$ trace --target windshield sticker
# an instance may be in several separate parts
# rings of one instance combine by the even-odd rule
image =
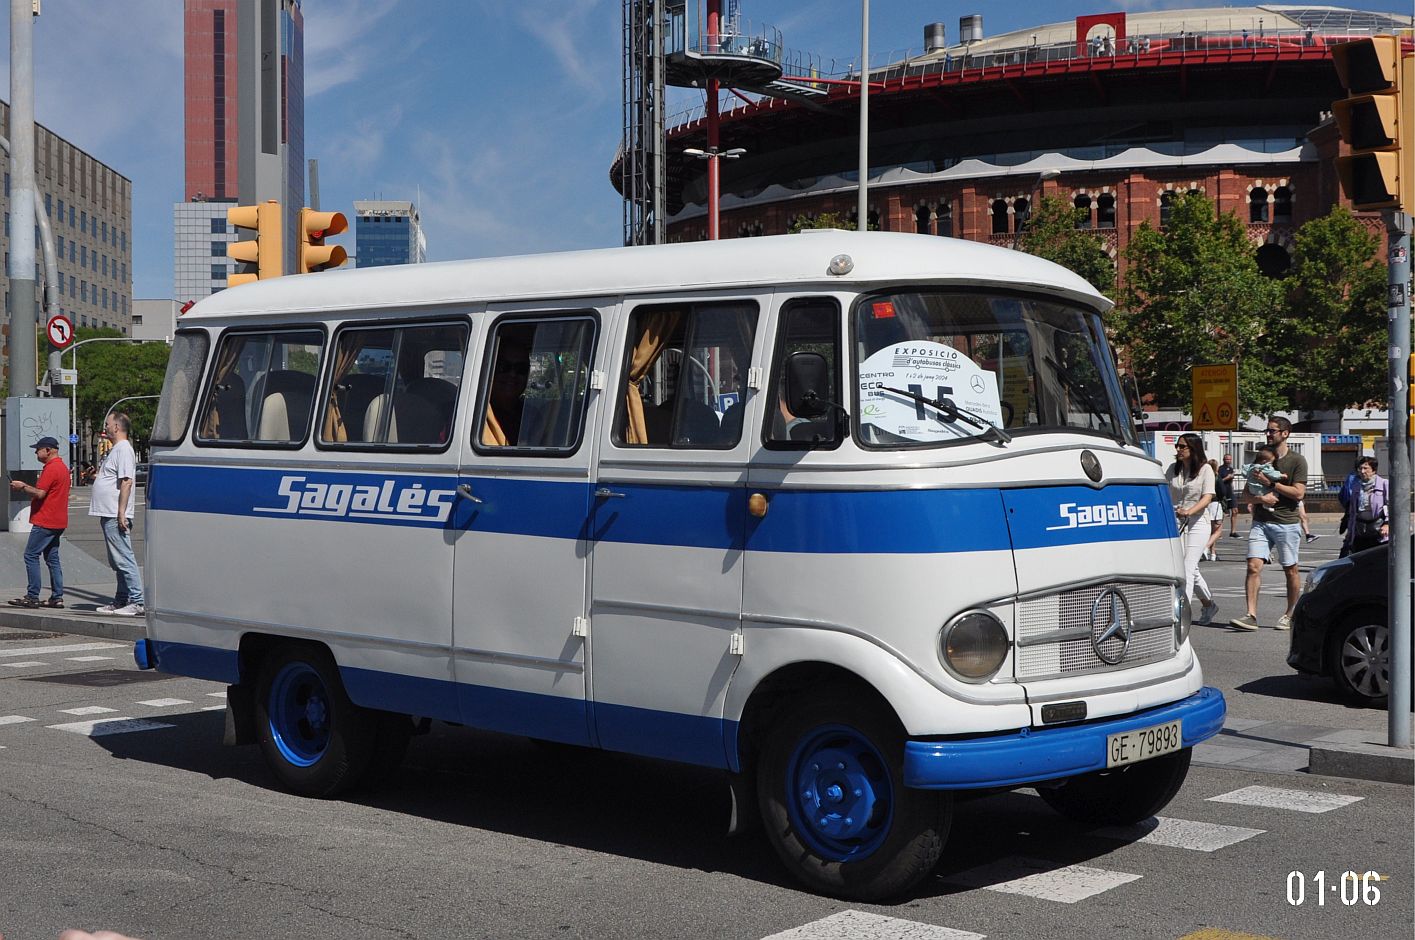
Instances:
[[[949,346],[927,341],[890,344],[877,351],[861,364],[859,380],[860,420],[885,431],[915,441],[940,441],[977,436],[982,430],[946,412],[947,402],[970,417],[1001,427],[1003,423],[996,373],[979,368],[970,358]],[[945,411],[928,403],[941,400],[945,401]]]

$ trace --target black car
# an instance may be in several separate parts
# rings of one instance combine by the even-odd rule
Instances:
[[[1331,676],[1344,697],[1356,703],[1381,706],[1388,702],[1390,641],[1388,610],[1389,586],[1389,545],[1383,544],[1322,565],[1312,570],[1292,616],[1288,664],[1300,672]]]

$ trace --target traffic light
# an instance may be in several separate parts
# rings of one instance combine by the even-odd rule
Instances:
[[[303,274],[339,267],[348,259],[344,248],[338,245],[324,245],[325,237],[339,234],[347,230],[347,219],[342,213],[317,211],[307,207],[300,210],[299,229],[301,243],[298,258],[298,273]]]
[[[1333,61],[1348,97],[1333,104],[1333,111],[1342,140],[1350,146],[1350,155],[1337,157],[1337,170],[1343,189],[1357,210],[1398,209],[1409,213],[1415,205],[1415,170],[1411,165],[1415,150],[1415,59],[1403,56],[1400,38],[1393,36],[1377,36],[1336,45],[1332,49]]]
[[[256,233],[256,239],[229,243],[226,252],[228,257],[249,266],[246,270],[228,275],[227,286],[232,287],[263,279],[278,277],[283,274],[282,214],[280,204],[273,199],[257,205],[231,207],[227,212],[227,221],[238,228],[253,229]]]

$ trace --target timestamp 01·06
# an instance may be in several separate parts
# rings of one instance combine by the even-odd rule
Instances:
[[[1376,905],[1380,899],[1378,884],[1383,878],[1375,871],[1366,871],[1363,875],[1351,870],[1343,872],[1338,879],[1329,879],[1325,871],[1319,870],[1310,876],[1313,888],[1312,899],[1318,906],[1324,906],[1329,892],[1347,906],[1353,906],[1360,903],[1370,906]],[[1307,884],[1310,877],[1301,871],[1291,871],[1287,879],[1287,900],[1290,905],[1301,906],[1307,899]]]

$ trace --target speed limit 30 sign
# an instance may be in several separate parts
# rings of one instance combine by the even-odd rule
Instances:
[[[66,347],[74,338],[74,328],[71,320],[61,314],[52,317],[48,320],[46,331],[50,343],[59,348]]]

